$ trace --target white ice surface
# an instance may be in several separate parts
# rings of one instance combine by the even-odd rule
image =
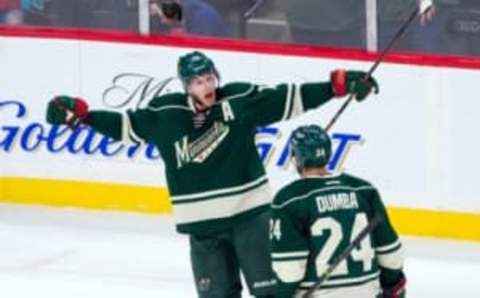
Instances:
[[[178,298],[191,298],[196,296],[190,270],[188,241],[186,237],[175,234],[171,217],[118,213],[97,212],[8,205],[0,205],[0,298],[35,298],[39,297],[58,298],[122,298],[126,297],[153,298],[173,297]],[[463,242],[403,237],[406,250],[406,269],[408,280],[408,298],[480,298],[480,243]]]

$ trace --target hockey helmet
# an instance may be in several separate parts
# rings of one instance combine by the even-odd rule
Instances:
[[[328,164],[331,154],[331,141],[327,133],[320,127],[316,125],[308,125],[306,126],[301,126],[294,130],[290,138],[290,143],[293,157],[294,157],[298,167],[302,169],[306,167],[322,167]]]
[[[195,77],[209,73],[213,73],[219,80],[219,75],[212,60],[202,53],[197,51],[195,51],[180,57],[178,61],[178,76],[184,85],[185,86]]]

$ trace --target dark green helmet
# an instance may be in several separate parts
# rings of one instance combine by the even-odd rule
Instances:
[[[331,154],[331,141],[327,133],[320,127],[316,125],[309,125],[307,126],[301,126],[294,130],[290,138],[292,153],[299,168],[302,169],[306,167],[322,167],[328,164]]]
[[[195,51],[180,57],[178,61],[178,76],[184,85],[189,85],[188,84],[194,77],[202,75],[209,73],[213,73],[219,79],[218,73],[212,60],[202,53],[197,51]]]

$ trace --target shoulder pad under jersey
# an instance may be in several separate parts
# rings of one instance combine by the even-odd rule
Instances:
[[[285,186],[277,192],[274,199],[273,204],[274,205],[278,207],[284,206],[287,202],[294,198],[299,197],[305,194],[304,192],[303,181],[302,179],[298,179],[294,181]]]
[[[376,188],[369,182],[359,177],[349,174],[343,173],[343,179],[349,186],[354,187],[367,187]]]
[[[187,98],[185,93],[181,93],[179,92],[177,93],[171,93],[156,97],[151,100],[148,105],[148,108],[152,108],[156,109],[160,108],[177,107],[183,107],[188,108]]]
[[[257,86],[253,84],[245,82],[233,82],[235,83],[230,83],[218,89],[217,88],[218,95],[218,99],[219,101],[224,100],[229,100],[234,98],[238,98],[246,96],[250,96],[256,93],[257,91]]]

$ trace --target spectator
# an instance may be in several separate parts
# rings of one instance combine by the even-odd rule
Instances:
[[[396,45],[396,49],[411,51],[416,51],[426,53],[445,52],[446,50],[443,44],[444,33],[448,17],[447,13],[449,7],[458,2],[458,0],[432,0],[433,5],[429,12],[419,17],[419,18]],[[384,48],[400,27],[404,24],[408,17],[414,10],[421,0],[391,0],[389,1],[378,1],[378,7],[379,29],[379,49]]]
[[[220,37],[230,36],[230,32],[222,16],[209,4],[200,0],[154,0],[150,2],[150,16],[151,14],[150,27],[152,33],[160,33],[158,32],[177,34],[187,34]]]
[[[480,1],[474,0],[433,0],[434,6],[430,13],[420,17],[418,21],[413,25],[396,45],[397,49],[424,53],[445,54],[476,55],[480,55]],[[379,1],[378,7],[379,25],[379,49],[384,48],[391,39],[395,33],[402,25],[413,10],[420,0],[391,0],[389,1]]]
[[[313,44],[325,46],[329,46],[351,48],[365,48],[365,1],[353,0],[287,0],[287,19],[289,23],[293,41],[299,43]]]
[[[22,23],[23,21],[23,15],[20,9],[21,7],[20,0],[0,0],[0,24],[14,25],[18,25]]]

